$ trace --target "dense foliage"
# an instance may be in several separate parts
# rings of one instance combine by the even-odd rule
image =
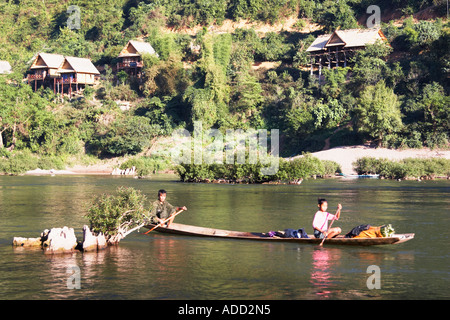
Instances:
[[[450,25],[440,19],[415,21],[409,16],[430,7],[434,15],[445,12],[445,0],[404,1],[370,0],[341,0],[338,5],[332,0],[191,0],[113,0],[106,5],[101,0],[74,0],[69,3],[81,8],[81,29],[68,29],[67,22],[71,15],[67,10],[68,3],[54,0],[25,0],[0,2],[0,60],[9,60],[15,73],[0,76],[0,146],[3,170],[8,170],[15,153],[26,150],[49,159],[64,159],[82,153],[101,157],[135,155],[149,148],[154,137],[171,134],[175,128],[182,127],[191,130],[194,121],[202,121],[204,128],[234,129],[247,128],[280,129],[282,141],[281,156],[288,156],[322,149],[328,137],[331,146],[359,144],[365,141],[388,147],[447,147],[449,142],[450,70]],[[310,77],[306,49],[317,35],[334,30],[358,27],[367,16],[366,10],[369,5],[380,5],[383,17],[382,28],[391,46],[378,43],[357,54],[349,67],[324,70],[325,80],[319,83],[316,77]],[[49,89],[34,91],[22,81],[34,55],[40,51],[51,52],[90,58],[103,71],[100,85],[85,90],[83,96],[60,103]],[[144,78],[139,83],[123,73],[113,74],[110,67],[127,41],[140,37],[151,43],[160,57],[144,56]],[[208,26],[219,25],[227,19],[234,21],[242,19],[270,24],[282,22],[288,17],[298,18],[298,31],[257,33],[254,29],[236,29],[228,33],[218,33]],[[319,23],[324,29],[309,34],[305,24]],[[404,18],[402,26],[385,17],[393,12]],[[129,101],[132,107],[126,112],[119,108],[118,100]],[[186,27],[203,26],[196,34],[185,33]],[[272,62],[270,69],[251,67],[264,62]]]
[[[146,207],[147,198],[141,192],[130,187],[118,187],[115,194],[103,194],[96,197],[89,208],[86,217],[90,224],[90,230],[97,234],[101,233],[107,237],[115,236],[118,232],[131,229],[138,226],[143,223],[148,216],[150,208]]]
[[[382,159],[367,157],[359,158],[353,165],[355,170],[359,174],[378,174],[382,177],[393,179],[415,178],[416,179],[433,179],[437,177],[443,177],[447,178],[450,177],[450,160],[448,159],[433,158],[429,159],[414,159],[410,158],[399,161],[391,161],[387,159]]]
[[[218,180],[230,183],[261,183],[270,182],[297,183],[304,179],[320,176],[333,176],[341,171],[339,165],[332,161],[324,160],[322,161],[317,158],[307,154],[307,155],[290,160],[281,159],[275,174],[265,175],[261,169],[268,166],[258,161],[254,164],[247,163],[245,164],[204,164],[200,165],[192,164],[180,164],[176,169],[181,181],[188,182],[211,182]]]

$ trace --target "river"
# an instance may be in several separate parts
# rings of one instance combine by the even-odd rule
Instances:
[[[230,299],[282,300],[343,299],[449,299],[450,275],[449,235],[450,181],[396,181],[365,179],[330,179],[306,180],[300,185],[240,185],[179,183],[174,175],[158,175],[148,179],[134,179],[130,177],[98,176],[0,176],[0,299],[14,300],[73,299],[225,300]],[[341,219],[334,224],[347,232],[357,225],[368,223],[373,225],[392,224],[397,233],[415,233],[415,239],[399,245],[367,247],[325,246],[258,242],[239,240],[200,238],[151,233],[143,236],[144,229],[129,235],[116,247],[111,247],[98,253],[77,253],[62,255],[47,255],[38,249],[15,248],[11,245],[13,237],[37,237],[46,228],[69,226],[75,228],[78,239],[82,239],[82,226],[88,222],[84,217],[89,201],[97,194],[112,192],[120,185],[131,186],[142,191],[151,200],[156,199],[157,190],[163,188],[168,192],[167,201],[177,206],[187,206],[188,210],[177,217],[176,222],[202,226],[244,231],[265,231],[304,227],[310,234],[313,215],[317,209],[317,197],[323,197],[328,200],[330,212],[334,213],[337,204],[341,203],[343,207]],[[376,274],[379,288],[369,288]],[[73,286],[73,275],[78,275],[79,289]],[[378,273],[371,273],[369,266],[376,266]]]

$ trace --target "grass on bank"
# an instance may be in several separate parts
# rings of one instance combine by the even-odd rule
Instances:
[[[383,158],[363,157],[353,163],[354,170],[359,174],[379,174],[381,177],[391,179],[434,179],[439,177],[450,178],[450,159],[438,158],[419,159],[415,158],[409,158],[398,161],[394,161]]]
[[[93,156],[82,154],[74,156],[75,155],[38,155],[27,149],[18,151],[10,152],[3,148],[4,149],[0,149],[0,174],[13,175],[19,175],[24,174],[28,171],[37,169],[48,170],[54,169],[55,170],[63,170],[75,164],[90,165],[98,162],[98,159]]]
[[[322,161],[308,154],[292,160],[288,160],[281,158],[278,159],[278,169],[275,174],[267,175],[263,174],[262,169],[270,166],[267,164],[262,164],[259,160],[254,164],[249,163],[241,164],[181,164],[176,167],[176,171],[182,182],[208,182],[216,180],[223,180],[230,183],[257,183],[280,182],[295,182],[315,176],[321,177],[335,175],[336,172],[341,172],[341,168],[336,162],[326,160]],[[271,165],[275,163],[272,160]]]

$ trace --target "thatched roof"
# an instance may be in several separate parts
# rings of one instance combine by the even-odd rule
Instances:
[[[152,54],[158,56],[158,55],[150,43],[146,42],[139,41],[133,40],[129,40],[127,44],[120,53],[118,57],[124,57],[139,56],[145,54]]]
[[[324,51],[331,47],[338,46],[342,46],[345,48],[353,48],[364,47],[370,44],[374,44],[378,40],[386,40],[386,38],[380,29],[351,29],[347,30],[336,30],[331,34],[327,34],[317,37],[307,50],[307,52]]]
[[[35,56],[34,61],[30,69],[49,68],[59,68],[64,60],[64,56],[59,54],[41,53],[43,52],[39,53]]]
[[[62,64],[59,70],[57,71],[60,73],[69,73],[73,72],[82,73],[96,74],[100,74],[96,67],[94,66],[90,60],[86,58],[72,57],[65,57],[65,59]]]
[[[33,62],[30,69],[45,69],[47,68],[58,69],[57,73],[70,73],[75,72],[79,73],[100,74],[96,67],[92,63],[89,59],[85,58],[71,57],[70,56],[66,57],[60,54],[38,53],[33,58]]]

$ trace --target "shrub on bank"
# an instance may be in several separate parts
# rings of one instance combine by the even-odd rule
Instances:
[[[139,156],[141,157],[134,157],[127,160],[120,165],[120,169],[123,170],[128,169],[134,167],[136,168],[136,172],[138,176],[146,176],[159,171],[168,169],[171,165],[170,166],[169,160],[159,157]]]
[[[59,170],[64,169],[65,165],[65,161],[63,157],[57,156],[41,156],[39,157],[28,150],[22,150],[20,151],[8,152],[2,151],[0,159],[0,173],[14,175],[19,175],[38,168],[45,170],[55,169]]]
[[[269,166],[258,161],[256,164],[197,164],[181,164],[176,167],[176,171],[179,176],[181,181],[188,182],[203,182],[217,180],[222,180],[233,183],[253,183],[276,182],[296,182],[300,180],[318,176],[321,177],[341,172],[340,167],[335,161],[322,161],[310,155],[305,156],[290,160],[279,158],[279,163],[278,171],[272,175],[264,175],[261,169]]]
[[[392,179],[424,178],[429,179],[433,179],[437,177],[450,177],[450,160],[439,158],[419,159],[409,158],[398,161],[393,161],[383,158],[362,157],[353,163],[354,170],[359,174],[378,174],[382,177]]]

